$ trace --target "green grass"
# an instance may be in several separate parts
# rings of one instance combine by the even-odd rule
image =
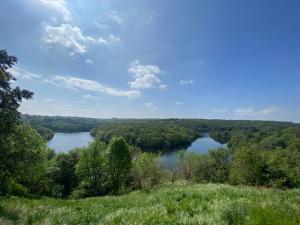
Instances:
[[[174,185],[165,185],[154,189],[148,192],[142,191],[138,191],[125,195],[115,197],[111,196],[99,197],[77,200],[70,200],[44,199],[36,200],[12,197],[10,198],[0,198],[0,224],[94,224],[134,224],[138,225],[143,224],[168,224],[172,225],[187,224],[220,225],[224,224],[235,225],[289,225],[300,224],[300,190],[289,190],[285,191],[270,189],[260,189],[252,187],[235,187],[227,185],[207,184],[189,185],[178,184]]]

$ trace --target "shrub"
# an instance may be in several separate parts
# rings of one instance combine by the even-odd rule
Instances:
[[[232,184],[253,185],[257,185],[262,184],[263,177],[263,171],[265,167],[265,163],[260,153],[259,153],[253,149],[250,149],[246,147],[241,147],[241,148],[235,151],[233,158],[232,166],[230,172],[230,181]]]
[[[145,189],[151,188],[156,185],[159,184],[161,172],[159,166],[159,155],[158,155],[151,153],[138,153],[133,161],[133,164],[131,172],[132,176],[132,181],[131,185],[132,185],[134,189],[142,188]]]

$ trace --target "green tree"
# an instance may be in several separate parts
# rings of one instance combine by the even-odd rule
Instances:
[[[80,149],[76,149],[66,153],[61,153],[55,156],[55,157],[52,162],[53,166],[51,176],[53,182],[56,187],[53,188],[56,190],[58,189],[60,193],[55,193],[56,197],[58,195],[63,198],[67,197],[77,186],[78,184],[77,178],[75,172],[76,166],[79,160]]]
[[[131,165],[131,157],[128,144],[126,142],[122,137],[113,137],[110,142],[107,148],[106,155],[106,169],[108,177],[108,183],[110,191],[115,194],[120,192],[125,186],[125,184],[129,176]]]
[[[1,158],[3,161],[1,165],[1,171],[4,175],[1,186],[1,194],[7,194],[22,195],[26,194],[43,195],[48,193],[47,165],[47,147],[41,136],[32,128],[28,124],[23,124],[16,127],[14,131],[6,138],[6,142],[0,147],[6,149],[5,158]]]
[[[17,62],[17,58],[15,56],[11,56],[4,50],[0,50],[0,195],[6,194],[10,191],[8,187],[11,184],[15,182],[15,180],[12,176],[14,169],[19,167],[18,164],[22,164],[24,163],[18,160],[23,158],[22,154],[26,155],[26,151],[21,150],[20,147],[16,149],[12,149],[11,146],[14,146],[15,140],[17,143],[19,138],[16,134],[17,125],[19,124],[20,113],[18,112],[18,108],[23,99],[30,99],[34,93],[26,90],[22,90],[18,87],[11,87],[11,81],[14,81],[16,79],[7,71]],[[19,157],[13,159],[14,155],[18,155]]]
[[[22,90],[18,87],[12,88],[11,85],[11,81],[17,80],[8,72],[8,69],[12,67],[17,61],[17,59],[15,56],[11,56],[4,50],[0,50],[0,134],[2,138],[1,140],[4,141],[3,139],[9,134],[14,127],[19,121],[20,113],[17,111],[19,106],[23,99],[28,99],[32,98],[33,93],[27,90]]]
[[[230,168],[230,159],[228,150],[222,148],[218,148],[214,150],[210,150],[208,154],[208,166],[207,170],[208,176],[208,180],[212,182],[218,182],[223,183],[227,181],[228,181],[229,174]]]
[[[231,183],[233,184],[252,185],[258,185],[262,183],[263,179],[264,171],[265,167],[265,163],[260,153],[255,150],[245,146],[240,148],[236,150],[233,156],[233,160],[229,178]]]
[[[84,197],[95,196],[103,195],[107,193],[106,188],[106,181],[105,164],[104,166],[105,160],[105,152],[106,146],[103,142],[95,141],[86,148],[81,151],[78,163],[76,167],[76,175],[79,182],[79,186],[72,196],[80,197]]]

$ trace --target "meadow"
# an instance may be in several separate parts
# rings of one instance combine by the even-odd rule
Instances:
[[[121,224],[157,224],[168,224],[172,225],[177,224],[226,225],[293,225],[300,224],[300,189],[281,190],[242,186],[233,186],[222,184],[189,184],[181,182],[175,184],[168,184],[156,187],[150,190],[141,190],[132,192],[128,194],[117,196],[94,197],[76,200],[63,200],[50,198],[34,199],[22,198],[18,197],[0,198],[0,224],[6,225],[15,224],[100,224],[106,225]]]

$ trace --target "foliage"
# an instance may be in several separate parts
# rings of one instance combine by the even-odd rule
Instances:
[[[129,122],[125,121],[105,123],[97,126],[96,128],[92,130],[92,135],[101,141],[109,142],[112,137],[117,136],[121,136],[125,139],[128,144],[133,145],[139,147],[144,150],[152,151],[165,150],[171,150],[182,146],[186,146],[190,144],[198,136],[197,132],[196,132],[191,129],[183,127],[171,122],[158,120],[146,121],[148,120],[141,120]]]
[[[257,130],[240,132],[236,131],[232,134],[231,139],[228,146],[229,146],[230,152],[233,152],[233,159],[235,155],[244,159],[239,161],[237,160],[233,160],[234,166],[231,170],[232,176],[243,176],[247,174],[252,177],[252,181],[247,184],[257,184],[281,188],[288,187],[299,187],[300,173],[300,148],[299,127],[292,127],[290,128],[284,129],[277,131],[265,131]],[[240,184],[241,180],[239,179],[232,183]],[[254,172],[255,168],[258,170],[252,175],[249,174]],[[249,171],[246,167],[252,168]],[[242,174],[244,170],[246,174]]]
[[[22,120],[30,124],[34,127],[42,127],[47,128],[54,132],[67,132],[71,133],[76,132],[87,132],[89,131],[102,121],[104,121],[102,119],[98,119],[79,117],[75,117],[53,116],[46,116],[28,115],[24,114],[26,115],[22,115]]]
[[[110,192],[114,193],[114,194],[118,193],[124,189],[125,189],[125,184],[128,178],[131,166],[131,157],[129,149],[129,147],[126,142],[122,137],[113,137],[110,142],[107,148],[105,156],[105,168],[107,173],[108,179],[108,184]]]
[[[51,180],[53,185],[52,189],[52,193],[54,196],[64,198],[70,195],[73,190],[77,187],[78,183],[78,181],[75,173],[76,167],[78,163],[81,149],[76,149],[66,153],[60,153],[56,155],[55,156],[52,160],[51,165],[52,163],[51,174]]]
[[[78,164],[76,166],[76,175],[79,181],[79,185],[73,194],[74,197],[85,197],[103,195],[107,193],[107,189],[105,181],[106,177],[105,170],[105,158],[106,144],[97,141],[90,144],[88,148],[83,149],[80,153]]]
[[[227,143],[230,139],[230,131],[225,129],[226,130],[224,130],[220,128],[221,129],[217,130],[216,129],[211,131],[210,134],[211,137],[220,143],[223,144]]]
[[[27,160],[26,157],[28,153],[27,150],[31,151],[32,150],[31,146],[26,146],[22,149],[14,143],[20,143],[19,141],[28,136],[22,132],[24,127],[18,127],[20,114],[18,108],[23,99],[29,99],[32,97],[33,93],[26,90],[23,90],[18,87],[11,87],[11,82],[16,80],[8,71],[17,61],[16,57],[8,55],[7,50],[0,50],[0,195],[8,194],[14,192],[12,189],[17,190],[18,193],[25,191],[23,186],[19,182],[20,173],[23,172],[20,167],[24,166],[25,168],[29,170],[30,164],[29,166],[30,159]],[[36,137],[29,129],[29,136],[33,135],[35,139]],[[18,160],[26,159],[24,163]],[[36,145],[40,144],[38,139]],[[13,177],[13,175],[18,175],[18,177]],[[18,135],[20,135],[20,140],[18,136]],[[16,166],[16,172],[14,171]]]
[[[243,147],[243,148],[236,150],[233,157],[232,167],[230,173],[230,182],[233,184],[254,185],[258,185],[263,183],[263,170],[265,166],[265,163],[260,153],[254,150],[249,148]]]
[[[208,152],[208,154],[199,154],[191,152],[187,152],[183,151],[179,152],[179,170],[182,177],[183,178],[189,181],[204,182],[226,183],[228,180],[231,162],[229,156],[229,152],[225,149],[219,148],[217,149],[213,149]]]
[[[1,138],[0,136],[0,141],[6,141],[2,139],[4,139],[8,133],[12,131],[15,125],[17,125],[20,114],[17,110],[21,103],[23,99],[30,99],[34,93],[26,90],[22,90],[18,87],[12,88],[11,86],[11,82],[16,80],[7,70],[12,67],[17,61],[16,57],[8,55],[7,50],[0,50],[0,132]]]
[[[190,181],[195,180],[195,176],[198,169],[200,165],[201,158],[204,156],[193,152],[178,151],[179,165],[179,170],[181,173],[181,175],[185,180]]]
[[[203,176],[205,182],[206,181],[217,183],[224,183],[228,181],[229,174],[231,162],[229,153],[226,149],[220,148],[216,148],[218,149],[210,150],[207,155],[206,160],[206,167],[202,168],[202,172],[200,168],[199,174],[200,173],[205,171],[206,176]]]
[[[135,156],[135,158],[132,163],[132,172],[131,170],[132,182],[131,184],[135,190],[140,188],[145,189],[149,189],[154,187],[154,186],[159,184],[161,179],[161,172],[159,164],[159,155],[153,153],[149,153],[143,152],[145,153],[140,153]]]
[[[54,135],[53,131],[47,128],[39,126],[35,126],[34,128],[36,129],[38,133],[42,136],[45,141],[48,141],[52,139]]]
[[[1,148],[6,149],[5,155],[2,155],[1,160],[1,191],[1,195],[7,194],[24,195],[30,194],[37,195],[48,194],[48,180],[46,176],[47,172],[47,147],[40,135],[28,125],[23,124],[16,127],[9,137],[6,138],[6,142],[2,144]]]

